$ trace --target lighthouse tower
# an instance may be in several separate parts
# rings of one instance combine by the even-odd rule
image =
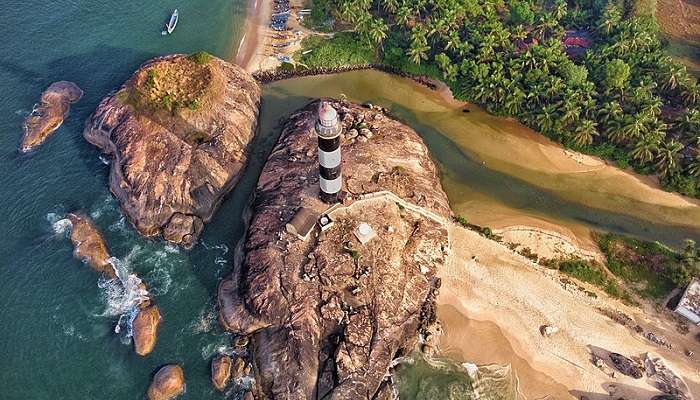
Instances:
[[[321,200],[327,203],[334,203],[339,201],[339,194],[342,188],[341,163],[340,138],[341,128],[336,110],[327,102],[322,102],[319,107],[318,118],[315,128],[318,138],[318,149],[320,176],[320,196]]]

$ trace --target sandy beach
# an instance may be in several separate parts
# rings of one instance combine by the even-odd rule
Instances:
[[[440,342],[440,348],[447,355],[462,361],[510,364],[515,368],[520,378],[522,392],[529,399],[561,399],[587,397],[591,400],[599,400],[623,397],[627,399],[648,399],[660,393],[648,379],[635,379],[617,373],[614,379],[592,363],[592,352],[606,358],[609,351],[629,356],[640,356],[647,352],[661,356],[669,367],[683,378],[695,397],[700,395],[700,362],[685,355],[684,350],[700,351],[700,344],[692,338],[695,328],[691,328],[691,333],[684,336],[676,332],[671,321],[647,310],[629,307],[606,296],[597,289],[584,284],[585,289],[593,291],[599,296],[593,299],[574,285],[563,283],[558,273],[541,267],[501,245],[472,232],[455,226],[451,230],[453,254],[447,268],[441,271],[443,282],[439,302],[438,314],[445,332]],[[602,314],[599,309],[618,310],[630,316],[645,330],[664,337],[674,344],[673,350],[660,347]],[[551,337],[545,337],[539,332],[543,325],[556,326],[560,331]],[[612,364],[605,366],[611,371]]]
[[[235,62],[249,72],[254,72],[262,68],[269,57],[265,55],[267,46],[269,43],[268,32],[268,28],[273,10],[273,0],[250,0],[248,4],[245,32],[238,47]]]

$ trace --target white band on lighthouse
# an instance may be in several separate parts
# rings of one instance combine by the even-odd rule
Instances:
[[[340,192],[342,185],[342,177],[339,177],[333,180],[328,180],[322,177],[321,176],[319,181],[321,190],[326,193],[332,194]]]
[[[330,152],[326,152],[320,149],[318,153],[320,165],[326,168],[333,168],[338,166],[341,162],[341,152],[339,147],[334,150]]]

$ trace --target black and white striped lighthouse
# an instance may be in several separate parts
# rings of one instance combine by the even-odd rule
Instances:
[[[318,148],[320,176],[320,196],[321,200],[327,203],[334,203],[339,201],[339,196],[342,186],[341,163],[340,137],[341,129],[336,110],[327,102],[322,102],[319,107],[318,118],[315,129],[318,137]]]

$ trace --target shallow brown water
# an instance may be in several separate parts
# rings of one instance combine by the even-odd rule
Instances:
[[[596,159],[585,159],[582,164],[565,153],[563,148],[515,121],[491,115],[472,105],[465,105],[469,112],[465,113],[461,104],[447,100],[436,92],[417,85],[413,81],[376,71],[357,71],[342,74],[291,79],[267,85],[265,91],[268,99],[276,99],[276,116],[291,112],[299,104],[319,96],[346,97],[351,100],[379,104],[389,109],[392,114],[412,126],[423,138],[440,167],[442,184],[449,197],[454,213],[463,215],[473,223],[495,227],[518,225],[532,225],[549,229],[563,226],[564,233],[576,235],[586,243],[591,229],[607,230],[678,245],[686,238],[700,239],[700,207],[696,201],[656,189],[652,180],[608,166]]]

